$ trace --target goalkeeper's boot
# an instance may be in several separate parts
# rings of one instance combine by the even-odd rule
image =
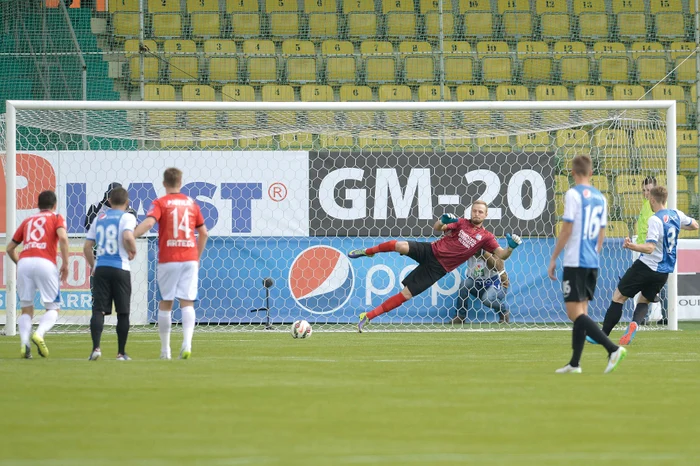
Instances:
[[[192,358],[191,357],[191,350],[186,350],[188,349],[183,348],[180,353],[179,358],[184,360]]]
[[[359,315],[358,332],[362,334],[365,325],[368,325],[369,321],[371,320],[367,317],[367,313],[362,313]]]
[[[624,347],[620,346],[616,351],[610,354],[608,363],[606,368],[604,372],[606,374],[614,371],[622,360],[626,357],[627,351]]]
[[[619,345],[625,346],[629,345],[632,341],[638,329],[638,325],[636,322],[632,321],[628,327],[624,335],[620,338]]]
[[[116,358],[117,361],[128,361],[133,360],[126,354],[118,354]]]
[[[21,350],[20,355],[21,353],[21,358],[26,359],[32,359],[31,349],[29,345],[21,345]]]
[[[31,337],[31,341],[37,346],[38,352],[41,357],[47,358],[49,355],[49,351],[43,337],[39,336],[35,331]]]
[[[595,345],[599,344],[599,343],[589,336],[586,336],[586,341],[591,344]]]
[[[97,349],[94,349],[89,358],[90,361],[95,361],[99,359],[102,355],[101,354],[101,349],[99,348],[95,348]]]
[[[375,255],[373,254],[368,254],[366,253],[366,249],[357,249],[349,252],[348,255],[349,258],[354,259],[361,257],[372,257]]]
[[[580,366],[576,367],[574,367],[569,364],[568,364],[562,368],[556,370],[555,373],[559,374],[572,373],[582,373],[582,369]]]

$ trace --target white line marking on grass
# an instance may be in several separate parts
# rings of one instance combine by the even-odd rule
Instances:
[[[693,459],[700,459],[699,455],[689,455],[673,453],[647,453],[636,451],[632,452],[608,453],[604,452],[569,452],[520,454],[516,453],[508,453],[496,454],[492,453],[474,454],[453,454],[449,453],[435,454],[369,455],[340,457],[333,460],[344,463],[363,464],[398,463],[404,464],[411,463],[427,464],[446,463],[462,463],[475,462],[475,464],[494,463],[519,464],[524,462],[561,460],[563,465],[573,460],[602,461],[617,461],[628,462],[632,460],[655,463],[661,461],[685,461]]]

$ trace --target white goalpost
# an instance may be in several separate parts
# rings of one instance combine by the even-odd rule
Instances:
[[[346,252],[391,239],[435,241],[431,222],[445,212],[468,216],[470,203],[481,198],[490,205],[486,227],[504,244],[504,233],[519,233],[525,242],[505,264],[510,285],[497,311],[469,291],[466,267],[459,268],[417,298],[372,323],[377,330],[532,329],[565,328],[567,324],[558,284],[546,280],[546,265],[558,231],[563,194],[569,186],[570,160],[579,153],[593,156],[594,184],[609,198],[609,226],[592,316],[601,321],[619,277],[632,263],[631,254],[621,247],[623,237],[633,235],[641,201],[641,180],[652,175],[668,188],[668,208],[677,207],[676,100],[616,101],[285,102],[9,101],[0,131],[0,143],[6,146],[4,162],[6,189],[5,240],[7,244],[20,221],[35,211],[36,194],[45,188],[58,191],[58,212],[66,217],[71,241],[71,277],[62,292],[62,310],[58,323],[65,331],[86,327],[90,316],[89,279],[81,248],[85,233],[83,222],[88,206],[99,201],[110,182],[120,182],[129,192],[131,202],[142,221],[151,201],[164,193],[161,184],[163,169],[174,165],[184,170],[183,191],[199,202],[212,236],[200,268],[200,299],[196,307],[198,325],[216,330],[277,328],[302,318],[313,324],[315,330],[354,330],[357,313],[372,309],[401,288],[401,281],[416,263],[395,253],[349,261]],[[134,326],[153,325],[158,296],[155,279],[156,241],[153,236],[139,241],[138,262],[132,273]],[[5,295],[0,317],[7,335],[16,335],[16,266],[4,258]],[[669,330],[677,330],[677,276],[670,274],[666,295]],[[508,314],[508,324],[498,324],[499,312]],[[453,324],[454,315],[464,315],[464,325]]]

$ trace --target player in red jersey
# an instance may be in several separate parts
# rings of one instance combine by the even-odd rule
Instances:
[[[358,324],[358,330],[361,334],[364,326],[372,319],[393,309],[426,290],[440,279],[483,249],[503,260],[509,258],[513,250],[521,244],[521,239],[516,235],[507,234],[508,248],[504,249],[499,246],[493,234],[484,229],[482,225],[487,215],[488,207],[484,201],[478,200],[473,204],[471,211],[471,219],[457,218],[450,214],[445,214],[438,219],[434,225],[434,230],[446,232],[440,239],[431,243],[393,240],[365,249],[354,250],[347,254],[352,259],[365,256],[370,257],[379,252],[397,252],[410,257],[420,264],[402,281],[404,287],[401,292],[391,297],[370,312],[360,314],[360,320]]]
[[[43,337],[55,324],[60,306],[60,282],[66,280],[68,273],[68,258],[69,246],[64,217],[55,212],[58,200],[54,191],[42,191],[38,198],[39,212],[25,219],[13,235],[11,243],[7,247],[6,251],[11,260],[17,264],[17,285],[22,315],[18,319],[18,323],[21,342],[21,357],[31,360],[30,339],[34,309],[34,297],[38,289],[46,311],[40,320],[38,328],[31,336],[31,340],[37,347],[40,356],[48,358],[49,352]],[[59,270],[57,266],[56,254],[57,244],[59,245],[62,262]],[[23,247],[18,255],[17,248],[22,243]]]
[[[206,245],[208,234],[200,208],[194,200],[180,192],[182,181],[182,172],[176,168],[167,168],[164,173],[163,184],[167,194],[155,200],[147,214],[147,218],[137,226],[134,232],[135,237],[141,236],[158,223],[158,242],[159,246],[157,276],[161,300],[159,304],[158,321],[161,344],[161,359],[171,359],[170,340],[172,321],[171,313],[174,299],[178,299],[182,314],[183,342],[180,354],[181,359],[190,359],[192,339],[195,323],[194,302],[197,298],[197,289],[199,261]]]

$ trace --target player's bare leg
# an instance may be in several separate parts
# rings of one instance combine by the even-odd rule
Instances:
[[[413,297],[408,287],[404,287],[401,292],[389,298],[376,308],[369,312],[360,314],[360,320],[358,324],[358,332],[362,334],[364,326],[368,324],[370,320],[382,314],[394,309]]]
[[[21,348],[20,353],[22,358],[28,359],[32,359],[30,343],[30,339],[34,309],[33,305],[29,306],[23,306],[21,309],[21,314],[18,320],[18,324],[21,342]]]
[[[192,341],[195,324],[195,320],[194,301],[186,300],[180,300],[180,304],[182,315],[183,341],[179,359],[189,359],[191,356]]]
[[[170,338],[172,323],[172,314],[173,300],[168,301],[160,301],[159,306],[158,318],[159,334],[161,342],[161,350],[160,359],[171,360]]]

